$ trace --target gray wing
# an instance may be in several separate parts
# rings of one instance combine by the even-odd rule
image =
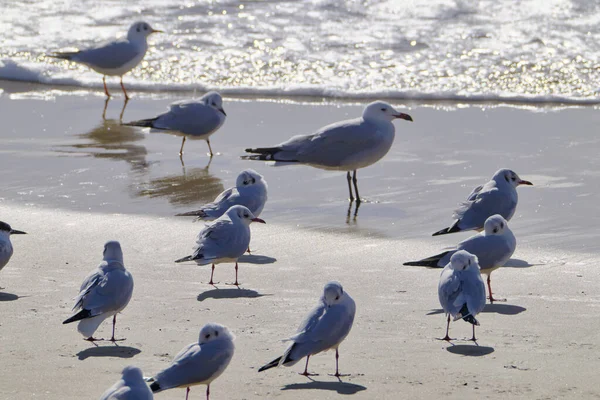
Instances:
[[[207,262],[219,258],[235,258],[240,256],[247,249],[250,239],[249,233],[241,230],[244,227],[233,225],[229,219],[219,219],[206,226],[198,233],[194,255],[195,258],[202,254],[201,259]],[[242,253],[238,252],[243,248]]]
[[[475,200],[477,194],[483,189],[484,185],[480,185],[475,188],[474,188],[467,198],[467,201],[471,201]]]
[[[157,129],[162,129],[176,131],[186,134],[199,136],[208,135],[214,132],[223,124],[224,120],[218,111],[200,102],[194,101],[188,101],[172,104],[169,112],[160,115],[154,123],[153,127]]]
[[[240,204],[238,203],[239,193],[237,188],[233,187],[228,189],[223,192],[216,198],[214,202],[205,205],[201,210],[205,212],[209,216],[213,218],[217,218],[221,216],[233,205]]]
[[[459,276],[452,269],[445,267],[441,274],[438,289],[438,295],[440,303],[445,312],[454,317],[460,310],[464,303],[463,301],[459,307],[454,304],[463,297],[461,295],[462,283]]]
[[[481,312],[485,306],[486,302],[486,298],[485,285],[481,276],[478,270],[468,272],[462,275],[463,283],[463,289],[464,303],[466,302],[468,310],[474,317]]]
[[[491,235],[487,236],[481,235],[475,235],[458,244],[458,250],[465,250],[477,256],[482,270],[498,267],[503,265],[512,255],[515,249],[504,235]]]
[[[91,65],[104,69],[114,69],[119,68],[130,62],[139,55],[139,50],[127,40],[110,43],[104,46],[90,49],[82,50],[72,56],[71,60],[79,62],[84,64]]]
[[[104,393],[100,400],[152,400],[153,398],[152,392],[150,391],[145,383],[141,383],[147,387],[137,386],[132,387],[128,386],[121,386],[123,385],[117,387],[118,383]]]
[[[484,225],[486,219],[495,214],[501,214],[505,219],[509,220],[517,204],[512,200],[510,196],[495,187],[493,187],[488,190],[482,190],[476,194],[474,200],[463,203],[461,207],[455,211],[454,218],[461,220],[458,225],[462,230],[473,229],[481,229]]]
[[[90,286],[86,291],[85,295],[81,299],[81,308],[90,310],[92,316],[121,309],[127,305],[131,297],[133,289],[133,280],[130,274],[126,271],[118,269],[109,271],[99,276]]]

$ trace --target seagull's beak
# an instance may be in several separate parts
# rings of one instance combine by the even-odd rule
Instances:
[[[227,115],[224,110],[223,108],[218,108],[218,109],[223,115],[227,116]]]
[[[393,115],[395,116],[393,117],[406,120],[412,122],[413,120],[411,116],[407,114],[403,113],[397,113]]]
[[[533,183],[529,181],[525,180],[519,180],[519,185],[529,185],[533,186]]]
[[[261,223],[266,224],[266,222],[264,220],[257,217],[255,218],[254,218],[250,221],[257,222]]]
[[[10,234],[27,234],[27,233],[23,231],[15,230],[14,229],[10,231]]]
[[[160,30],[152,29],[151,33],[164,33],[164,31]]]

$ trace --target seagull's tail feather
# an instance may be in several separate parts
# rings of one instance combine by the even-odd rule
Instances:
[[[197,211],[193,211],[182,213],[177,214],[174,216],[194,216],[199,218],[197,219],[200,219],[208,217],[208,214],[203,210],[195,210]]]
[[[462,231],[461,230],[458,226],[458,222],[460,221],[456,221],[451,227],[448,227],[436,232],[431,235],[434,236],[435,236],[447,234],[458,232]]]
[[[153,393],[160,392],[162,390],[160,386],[159,382],[155,381],[150,385],[150,388]]]
[[[66,324],[84,319],[91,317],[91,311],[86,309],[84,309],[72,316],[64,321],[63,320],[63,324]]]
[[[266,364],[259,369],[258,372],[261,372],[267,370],[271,368],[277,367],[280,363],[282,358],[282,356],[279,357]]]
[[[292,158],[285,157],[285,153],[291,156],[290,151],[286,152],[280,147],[272,147],[268,148],[248,148],[244,150],[248,153],[256,153],[252,155],[241,156],[242,159],[250,160],[271,161],[289,162],[291,163],[299,161]]]
[[[154,123],[158,118],[159,117],[155,117],[155,118],[146,119],[128,122],[129,123],[123,123],[122,125],[128,126],[145,127],[153,127]]]
[[[442,268],[442,266],[439,266],[438,263],[441,259],[447,255],[450,251],[448,251],[417,261],[412,261],[406,262],[402,265],[409,266],[421,266],[433,268]]]
[[[176,262],[174,263],[179,263],[187,261],[191,261],[195,259],[193,255],[189,255],[189,256],[184,257],[174,261]]]
[[[471,313],[468,309],[466,302],[462,307],[461,309],[454,319],[454,321],[459,320],[457,319],[462,319],[467,322],[477,326],[481,325],[478,321]]]
[[[79,54],[79,51],[75,52],[58,52],[51,54],[46,55],[49,57],[60,59],[68,60],[72,60],[73,56]]]

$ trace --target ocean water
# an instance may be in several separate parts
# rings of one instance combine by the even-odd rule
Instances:
[[[127,86],[142,90],[196,90],[217,89],[227,94],[246,94],[264,96],[303,96],[364,98],[383,97],[397,99],[591,103],[598,103],[600,38],[600,2],[581,0],[485,0],[481,1],[409,0],[203,1],[174,2],[165,0],[133,1],[18,0],[3,3],[0,21],[0,78],[97,88],[101,83],[99,76],[87,68],[45,57],[47,52],[91,46],[124,35],[132,21],[144,20],[167,33],[151,36],[150,49],[143,63],[126,77]]]

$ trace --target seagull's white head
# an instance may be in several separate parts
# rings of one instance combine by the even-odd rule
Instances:
[[[450,263],[452,269],[456,271],[465,271],[471,269],[475,269],[479,270],[478,260],[476,256],[464,250],[459,250],[451,256]]]
[[[122,377],[123,381],[128,382],[143,381],[143,375],[141,369],[138,368],[134,366],[126,366],[122,371]]]
[[[486,235],[502,235],[507,228],[508,230],[508,225],[506,221],[501,215],[497,214],[487,218],[484,224],[484,230]]]
[[[331,307],[331,306],[339,303],[344,299],[345,293],[341,284],[335,281],[331,281],[326,284],[324,288],[324,292],[322,298],[327,307]]]
[[[129,41],[145,41],[147,37],[153,33],[158,33],[164,31],[153,29],[148,23],[141,21],[135,23],[130,27],[128,32],[127,37]]]
[[[259,174],[255,171],[251,169],[246,169],[239,174],[236,180],[236,187],[240,188],[253,186],[263,181],[263,176]]]
[[[119,241],[109,241],[104,245],[103,260],[108,261],[117,261],[123,264],[123,255],[121,247]]]
[[[226,116],[226,114],[223,108],[223,104],[222,97],[218,92],[212,91],[202,96],[200,100],[207,106],[212,108]]]
[[[199,339],[199,345],[205,344],[209,342],[220,340],[226,340],[233,341],[235,338],[233,334],[229,331],[227,327],[216,323],[208,323],[200,330]]]
[[[10,225],[4,222],[0,221],[0,233],[5,234],[3,235],[8,236],[12,234],[26,234],[26,232],[21,231],[12,229]]]
[[[365,108],[363,112],[363,117],[366,121],[367,119],[376,120],[382,120],[391,122],[393,120],[397,118],[402,119],[409,121],[413,121],[411,116],[407,114],[402,113],[396,110],[389,104],[385,102],[381,101],[375,101],[375,102],[368,104]]]
[[[503,181],[508,183],[514,187],[521,185],[534,185],[529,181],[523,180],[513,171],[509,169],[499,169],[494,175],[492,179],[497,182],[501,182]]]
[[[246,206],[236,205],[231,207],[227,210],[226,215],[233,221],[239,221],[246,225],[250,225],[251,222],[259,222],[265,224],[265,221],[255,216]]]

